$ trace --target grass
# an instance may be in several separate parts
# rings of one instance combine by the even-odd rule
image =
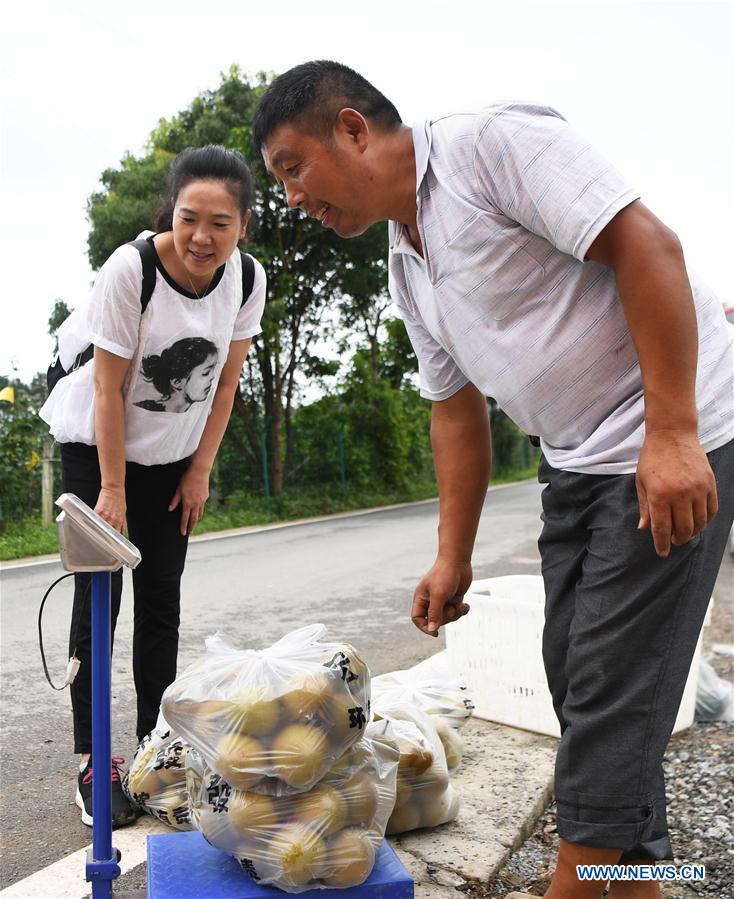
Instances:
[[[269,505],[263,496],[240,493],[234,495],[216,509],[209,508],[197,529],[197,534],[306,518],[425,499],[437,496],[437,489],[433,478],[407,485],[403,490],[373,490],[329,485],[322,487],[303,487],[286,490],[282,496],[272,499]],[[35,517],[22,520],[7,522],[5,530],[0,539],[0,562],[32,556],[58,553],[58,546],[55,524],[44,526]],[[502,470],[493,473],[492,484],[498,484],[535,477],[536,467],[524,469]]]

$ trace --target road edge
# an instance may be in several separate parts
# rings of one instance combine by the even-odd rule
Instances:
[[[362,516],[376,513],[439,502],[437,497],[432,497],[427,499],[394,504],[293,520],[209,532],[190,538],[189,544],[224,539],[291,527]],[[60,559],[59,554],[49,554],[41,556],[33,556],[12,560],[0,561],[0,572],[58,563]],[[486,492],[489,493],[525,483],[536,483],[534,477],[490,486]]]

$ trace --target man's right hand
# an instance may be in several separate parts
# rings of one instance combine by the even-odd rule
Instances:
[[[431,440],[439,494],[438,552],[435,563],[419,584],[414,594],[411,616],[414,624],[427,635],[436,637],[441,626],[453,622],[467,613],[470,607],[462,599],[472,580],[471,558],[478,525],[487,490],[491,465],[491,441],[486,398],[471,384],[467,384],[445,400],[434,402],[432,407]]]
[[[100,491],[99,496],[94,511],[98,514],[114,528],[121,533],[124,531],[126,512],[126,500],[124,488],[116,489],[103,487]]]
[[[472,581],[472,569],[470,563],[460,564],[443,560],[439,556],[433,566],[420,582],[414,593],[411,615],[413,623],[426,634],[436,637],[441,626],[451,623],[469,612],[470,606],[462,600]]]

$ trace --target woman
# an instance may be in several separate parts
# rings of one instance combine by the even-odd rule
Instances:
[[[155,726],[162,693],[176,676],[181,579],[189,536],[202,516],[209,491],[209,475],[228,421],[241,370],[253,336],[259,333],[266,289],[264,269],[256,261],[251,293],[244,297],[248,260],[238,249],[250,219],[251,177],[241,155],[217,145],[183,151],[174,161],[146,250],[155,258],[155,285],[144,312],[141,308],[141,282],[146,274],[141,251],[129,244],[117,249],[100,270],[89,299],[87,323],[94,349],[93,361],[58,381],[41,412],[61,446],[63,490],[76,494],[120,532],[127,521],[129,538],[141,551],[142,561],[132,574],[134,595],[133,668],[137,697],[137,735],[140,740]],[[76,574],[69,652],[82,662],[71,690],[76,751],[81,755],[76,798],[84,824],[92,825],[91,695],[89,575]],[[117,764],[113,764],[113,826],[130,823],[136,816],[122,792]],[[121,571],[112,575],[112,633],[120,607]]]

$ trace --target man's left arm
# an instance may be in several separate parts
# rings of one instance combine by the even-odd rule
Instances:
[[[638,200],[625,207],[602,230],[589,247],[586,258],[612,268],[641,368],[645,405],[645,437],[637,468],[636,482],[640,508],[640,528],[651,528],[656,551],[661,556],[669,555],[671,544],[684,544],[701,531],[717,512],[716,482],[697,434],[697,414],[695,390],[698,349],[696,314],[681,246],[675,234],[662,223]]]

